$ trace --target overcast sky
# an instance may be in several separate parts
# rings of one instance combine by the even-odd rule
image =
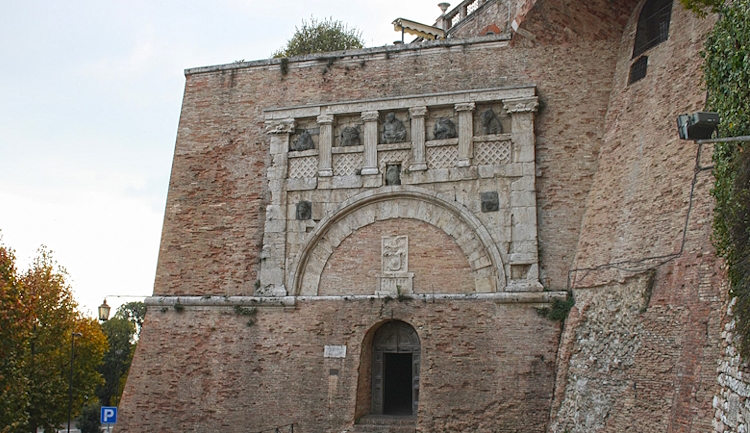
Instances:
[[[431,25],[440,13],[436,0],[383,1],[242,0],[86,1],[0,0],[0,235],[2,244],[15,250],[20,270],[26,270],[41,245],[49,247],[58,263],[67,269],[71,286],[83,311],[93,314],[105,295],[148,295],[152,293],[170,169],[184,85],[184,68],[267,58],[290,38],[302,19],[332,17],[360,29],[368,47],[386,45],[401,37],[390,23],[399,16]],[[134,299],[108,297],[111,306]]]

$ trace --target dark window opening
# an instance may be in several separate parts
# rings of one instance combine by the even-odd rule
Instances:
[[[412,415],[412,353],[384,353],[384,376],[383,403],[383,413],[389,415]]]
[[[647,74],[648,58],[647,56],[642,56],[635,61],[631,66],[628,84],[631,84],[644,78]]]
[[[639,16],[633,53],[633,58],[637,57],[649,49],[668,39],[672,5],[672,0],[647,0],[642,9]]]

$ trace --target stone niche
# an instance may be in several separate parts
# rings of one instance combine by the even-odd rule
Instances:
[[[535,179],[534,118],[538,103],[534,86],[465,91],[265,110],[266,132],[270,143],[271,163],[267,172],[270,201],[267,207],[258,296],[315,295],[323,267],[341,240],[374,221],[392,218],[420,219],[444,230],[459,243],[474,274],[477,293],[490,292],[543,290],[539,280]],[[395,273],[383,268],[372,295],[413,293],[414,276],[405,268]],[[312,218],[301,218],[297,211],[299,202],[305,202],[305,215]],[[367,201],[378,196],[378,208]],[[495,200],[488,208],[487,197]]]

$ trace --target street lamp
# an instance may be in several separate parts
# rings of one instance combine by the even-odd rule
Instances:
[[[74,345],[75,337],[82,337],[83,334],[76,332],[71,332],[71,350],[70,367],[69,390],[69,400],[68,421],[67,432],[70,433],[71,427],[72,405],[73,396],[72,389],[73,372],[74,352]]]
[[[109,317],[110,309],[110,308],[106,302],[106,297],[103,302],[103,304],[98,307],[98,312],[99,320],[102,321],[107,321]]]

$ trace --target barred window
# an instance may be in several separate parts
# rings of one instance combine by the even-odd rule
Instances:
[[[647,0],[642,8],[639,16],[633,53],[633,58],[637,57],[649,49],[668,39],[672,5],[672,0]]]
[[[648,63],[648,56],[642,56],[635,61],[631,66],[628,84],[631,84],[642,79],[646,76]]]

